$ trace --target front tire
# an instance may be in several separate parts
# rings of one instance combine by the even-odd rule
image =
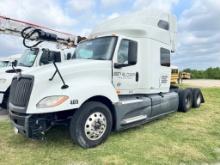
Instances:
[[[112,128],[112,116],[110,111],[108,107],[102,103],[98,102],[91,101],[86,103],[75,112],[71,120],[70,125],[70,131],[71,139],[77,144],[84,148],[91,148],[96,146],[100,144],[106,140],[110,133]]]

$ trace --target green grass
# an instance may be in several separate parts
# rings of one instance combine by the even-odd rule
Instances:
[[[79,165],[96,164],[192,164],[213,163],[220,162],[220,88],[204,88],[203,91],[206,101],[207,102],[198,109],[193,109],[187,113],[175,113],[159,120],[131,129],[122,132],[112,133],[105,143],[93,149],[83,149],[72,143],[68,133],[68,129],[64,127],[54,128],[48,133],[46,141],[35,141],[27,139],[20,135],[14,135],[9,121],[0,121],[0,164],[16,165],[19,164],[41,164],[62,165],[60,164],[70,165],[81,164]]]

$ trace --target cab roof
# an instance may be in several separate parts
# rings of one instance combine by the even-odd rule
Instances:
[[[110,34],[122,35],[130,37],[140,38],[141,37],[146,37],[171,45],[171,50],[175,51],[176,43],[176,30],[177,32],[176,23],[176,17],[168,13],[166,13],[156,10],[143,10],[138,12],[129,14],[122,16],[109,20],[106,21],[96,27],[92,32],[90,36],[91,37],[97,37],[105,35],[112,35]]]

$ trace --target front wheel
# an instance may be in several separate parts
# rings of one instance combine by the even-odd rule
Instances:
[[[70,134],[73,141],[79,145],[84,148],[89,148],[94,147],[100,144],[106,140],[111,131],[112,127],[112,116],[110,111],[108,107],[105,105],[99,102],[95,102],[91,101],[93,102],[88,102],[86,103],[74,113],[70,123]]]

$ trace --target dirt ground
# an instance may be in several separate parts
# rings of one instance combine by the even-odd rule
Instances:
[[[183,80],[183,84],[184,84],[196,87],[220,87],[220,80],[215,80],[201,79],[195,79],[193,80]]]

